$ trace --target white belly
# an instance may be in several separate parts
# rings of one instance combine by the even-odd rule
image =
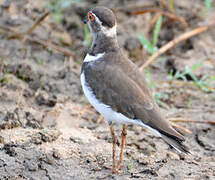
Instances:
[[[115,121],[119,123],[126,123],[126,121],[134,121],[126,117],[120,113],[113,111],[111,107],[101,102],[97,99],[96,98],[91,89],[88,85],[85,80],[85,77],[84,72],[82,72],[81,77],[81,82],[84,93],[87,98],[93,107],[110,123],[110,122]]]
[[[158,135],[160,136],[160,134],[157,130],[153,129],[150,127],[146,125],[141,121],[137,119],[131,119],[127,117],[122,114],[115,111],[109,106],[101,102],[97,99],[96,98],[91,89],[88,85],[85,79],[84,70],[81,75],[81,84],[85,95],[93,107],[107,120],[109,124],[112,122],[114,122],[122,124],[136,124],[149,129],[153,131]]]

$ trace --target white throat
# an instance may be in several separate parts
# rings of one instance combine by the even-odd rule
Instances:
[[[104,32],[102,33],[108,37],[112,37],[116,36],[116,25],[111,28],[109,28],[102,26],[102,27],[101,31]]]

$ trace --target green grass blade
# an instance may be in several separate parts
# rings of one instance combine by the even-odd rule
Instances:
[[[212,5],[212,0],[205,0],[204,3],[205,3],[206,13],[209,13],[211,9]]]
[[[91,42],[90,36],[88,28],[86,24],[84,24],[84,28],[85,38],[86,41],[88,46],[90,46]]]
[[[158,41],[159,34],[162,24],[163,19],[162,14],[158,19],[154,28],[153,37],[153,50],[156,46]]]
[[[211,76],[213,77],[210,77],[210,81],[215,81],[215,76]]]
[[[149,83],[151,79],[151,77],[150,68],[148,66],[146,69],[146,79]]]
[[[74,4],[77,3],[83,2],[85,0],[60,0],[61,6],[63,8],[69,7],[70,5],[74,3]]]
[[[201,61],[191,66],[191,71],[197,70],[199,68],[203,65],[203,61],[202,63]]]
[[[154,53],[153,47],[149,40],[146,39],[142,34],[138,34],[138,37],[140,41],[143,46],[147,51],[148,53],[153,54],[153,51]]]
[[[173,12],[175,11],[174,4],[174,0],[168,0],[168,5]]]
[[[162,106],[163,107],[167,109],[169,109],[169,106],[161,100],[162,98],[167,99],[168,99],[168,95],[164,93],[156,93],[152,96],[154,96],[154,99],[157,104]]]

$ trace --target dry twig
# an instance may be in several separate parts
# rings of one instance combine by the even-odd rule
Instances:
[[[121,11],[125,12],[130,13],[135,10],[140,9],[149,8],[153,8],[155,6],[154,2],[150,1],[148,2],[139,3],[127,4],[127,5],[125,4],[122,6],[115,8],[111,9],[115,12]]]
[[[168,12],[165,12],[159,9],[155,8],[152,8],[143,10],[137,11],[135,11],[130,14],[135,15],[136,15],[148,13],[154,12],[155,13],[159,13],[165,16],[166,16],[171,19],[175,21],[179,21],[184,27],[185,28],[189,27],[188,26],[188,25],[185,19],[177,16],[176,14]]]
[[[160,5],[162,5],[162,6],[167,8],[170,12],[174,13],[174,11],[169,5],[166,0],[159,0]]]
[[[192,120],[180,118],[169,118],[169,121],[173,122],[177,122],[192,123],[197,123],[208,124],[215,125],[215,121],[202,121]]]
[[[177,128],[182,131],[184,132],[182,133],[192,134],[192,131],[188,129],[183,126],[176,124],[172,122],[171,121],[171,125],[176,128]]]
[[[152,19],[150,23],[150,27],[151,25],[150,30],[153,25],[154,25],[161,15],[160,13],[157,13]]]
[[[158,57],[162,54],[164,53],[171,48],[174,47],[174,46],[182,41],[186,40],[196,35],[206,31],[208,30],[209,26],[201,26],[203,27],[199,27],[190,31],[186,32],[183,34],[175,38],[163,46],[147,60],[140,68],[141,72],[142,71],[148,66]]]
[[[51,42],[49,42],[46,40],[41,39],[37,38],[33,38],[33,37],[26,36],[26,39],[31,40],[29,41],[35,42],[39,44],[40,44],[46,48],[50,48],[62,53],[63,54],[67,56],[73,56],[73,55],[70,50],[67,49],[55,44]]]
[[[7,38],[22,38],[25,40],[23,41],[28,40],[37,43],[47,48],[53,49],[65,55],[66,56],[73,56],[73,54],[68,50],[60,46],[46,40],[45,40],[38,38],[34,37],[30,37],[29,34],[31,34],[35,29],[49,14],[49,12],[46,12],[39,18],[38,19],[31,28],[29,28],[26,32],[22,33],[18,32],[12,28],[3,26],[0,26],[0,28],[4,30],[5,31],[9,31],[13,33],[15,33]]]
[[[28,29],[30,30],[27,30],[26,34],[31,34],[42,21],[50,14],[50,12],[46,12],[40,17],[39,17],[31,28]]]
[[[24,35],[28,35],[32,33],[36,28],[49,14],[49,12],[45,12],[42,16],[38,18],[34,24],[25,32],[21,33],[17,33],[12,35],[8,37],[9,39],[18,38],[23,38]]]
[[[198,87],[200,90],[201,88],[195,84],[191,82],[187,82],[176,80],[172,80],[170,81],[154,81],[154,83],[159,84],[163,84],[167,83],[172,84],[183,85],[187,86]],[[209,86],[205,86],[205,88],[206,88],[210,91],[215,91],[215,88]]]

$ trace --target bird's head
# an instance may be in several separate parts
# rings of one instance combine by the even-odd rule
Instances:
[[[84,21],[87,23],[91,33],[94,35],[101,33],[102,34],[106,36],[113,37],[116,35],[116,18],[114,14],[110,9],[103,7],[96,7],[89,11],[87,15],[87,20]]]

